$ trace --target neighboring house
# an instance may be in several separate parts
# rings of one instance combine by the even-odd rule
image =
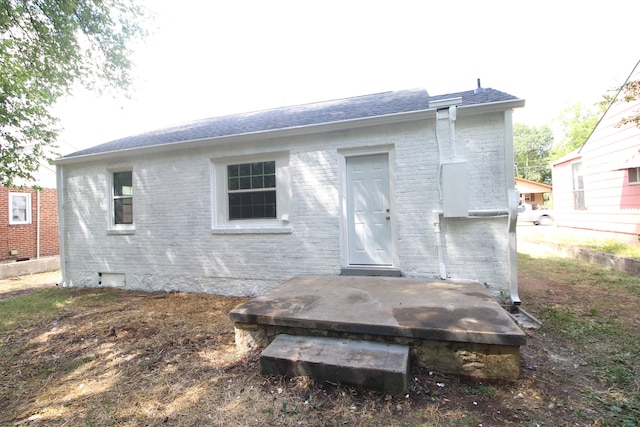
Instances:
[[[552,200],[552,186],[545,184],[517,177],[515,179],[515,187],[518,189],[522,203],[542,205],[548,205],[550,200]]]
[[[475,90],[432,97],[423,89],[390,92],[214,118],[116,140],[57,159],[63,279],[67,286],[120,286],[132,289],[189,291],[234,295],[258,295],[292,277],[302,275],[401,275],[409,277],[471,279],[485,283],[494,296],[518,303],[515,243],[515,214],[518,202],[513,173],[512,109],[524,106],[523,100],[499,91],[480,87]]]
[[[622,119],[640,112],[640,101],[622,102],[619,97],[607,110],[586,142],[581,148],[560,159],[553,164],[554,208],[556,225],[597,232],[604,237],[614,237],[629,243],[638,243],[640,232],[640,129],[632,124],[622,126],[618,125]],[[640,73],[636,66],[630,76],[630,80],[640,79]]]
[[[11,260],[21,260],[38,258],[42,256],[54,256],[59,254],[59,242],[56,189],[43,189],[39,191],[31,188],[11,189],[0,186],[0,261]]]

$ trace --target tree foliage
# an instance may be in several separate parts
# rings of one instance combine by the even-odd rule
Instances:
[[[560,142],[550,151],[550,160],[556,160],[569,153],[581,147],[588,139],[595,127],[598,121],[598,117],[595,112],[585,107],[582,103],[578,102],[567,108],[561,113],[557,120],[561,127],[561,132],[564,136]]]
[[[634,102],[640,99],[640,80],[636,80],[627,82],[622,88],[623,96],[622,101],[627,102]],[[622,126],[628,124],[633,124],[638,127],[640,127],[640,110],[635,110],[632,115],[624,118],[620,121],[619,126]]]
[[[58,133],[57,120],[50,112],[51,107],[60,97],[69,94],[74,85],[79,84],[93,90],[126,90],[131,84],[130,42],[145,35],[142,24],[145,14],[141,7],[128,0],[0,0],[0,185],[12,186],[16,181],[31,181],[40,163],[52,154]]]
[[[514,123],[514,134],[515,176],[538,182],[551,184],[551,170],[548,156],[554,141],[554,137],[551,128],[546,125],[538,127],[534,126],[530,127],[521,123]]]

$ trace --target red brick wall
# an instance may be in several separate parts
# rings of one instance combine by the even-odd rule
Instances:
[[[0,260],[20,258],[36,258],[38,254],[37,244],[38,208],[38,192],[32,189],[12,190],[0,186]],[[40,193],[40,256],[51,256],[59,254],[58,222],[56,193],[56,189],[42,189]],[[30,193],[31,197],[32,224],[9,224],[9,192]],[[12,249],[18,251],[17,256],[11,254]]]

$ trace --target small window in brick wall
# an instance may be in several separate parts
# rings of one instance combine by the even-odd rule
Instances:
[[[114,223],[115,225],[124,224],[133,224],[133,194],[132,171],[113,172],[113,195]]]
[[[27,193],[9,193],[9,224],[31,224],[32,220],[31,215],[31,194]]]

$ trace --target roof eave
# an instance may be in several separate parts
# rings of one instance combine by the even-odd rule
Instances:
[[[483,114],[504,111],[519,108],[523,108],[525,105],[525,100],[521,99],[515,99],[511,100],[501,101],[479,104],[465,105],[457,107],[457,113],[459,116]]]
[[[253,141],[284,137],[334,131],[395,123],[399,123],[416,120],[435,118],[437,108],[430,108],[421,110],[331,122],[269,130],[206,138],[173,142],[169,143],[102,152],[70,157],[62,157],[54,160],[51,164],[58,165],[81,163],[88,161],[105,160],[136,154],[141,152],[152,153],[170,151],[178,149],[188,149],[227,143],[233,143],[249,139]],[[512,100],[458,107],[461,116],[501,111],[514,108],[524,107],[524,100]]]
[[[261,131],[190,140],[178,141],[169,143],[103,152],[77,156],[67,158],[63,157],[56,159],[51,163],[55,165],[73,164],[88,161],[108,159],[144,152],[159,152],[202,147],[227,143],[233,143],[244,140],[258,141],[266,139],[326,132],[363,127],[410,121],[435,117],[435,108],[408,112],[331,122]]]

